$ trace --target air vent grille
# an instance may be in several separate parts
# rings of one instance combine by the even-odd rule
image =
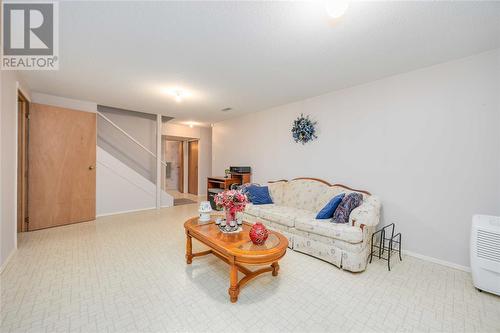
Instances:
[[[477,254],[478,258],[484,259],[500,263],[500,234],[488,231],[482,230],[477,230]]]

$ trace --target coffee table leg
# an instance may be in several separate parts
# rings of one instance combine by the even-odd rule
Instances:
[[[273,269],[272,274],[273,276],[277,276],[279,271],[280,266],[279,266],[278,262],[274,262],[271,266]]]
[[[231,302],[234,303],[237,301],[239,293],[238,278],[238,270],[237,266],[233,263],[231,264],[230,275],[230,287],[228,291],[230,298]]]
[[[192,262],[193,255],[192,254],[192,237],[188,234],[186,234],[187,239],[186,240],[186,260],[187,264],[191,264]]]

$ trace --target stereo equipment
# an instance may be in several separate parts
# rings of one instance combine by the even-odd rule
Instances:
[[[245,173],[243,174],[251,173],[251,167],[247,166],[230,166],[230,172],[233,173]]]

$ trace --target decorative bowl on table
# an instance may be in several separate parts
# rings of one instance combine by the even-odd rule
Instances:
[[[269,231],[267,229],[262,223],[258,222],[252,226],[252,227],[249,233],[249,236],[254,245],[263,245],[267,239],[269,235]]]

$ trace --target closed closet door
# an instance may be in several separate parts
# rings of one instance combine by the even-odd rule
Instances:
[[[29,172],[29,201],[28,205],[29,225],[29,230],[33,230],[86,221],[95,219],[96,193],[96,114],[51,106],[32,103],[30,113]]]

